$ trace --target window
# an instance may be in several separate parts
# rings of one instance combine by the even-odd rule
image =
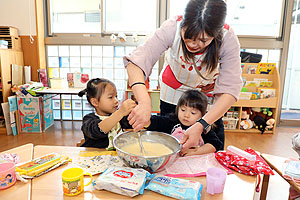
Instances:
[[[169,16],[171,17],[179,15],[183,15],[184,11],[184,10],[186,6],[189,1],[190,0],[170,0],[170,12]]]
[[[123,101],[127,87],[127,74],[123,64],[123,56],[133,51],[137,45],[141,44],[147,35],[156,30],[158,15],[158,0],[87,0],[46,0],[47,4],[48,23],[49,35],[53,35],[56,37],[46,37],[45,41],[46,45],[46,57],[48,73],[50,81],[58,78],[66,83],[67,73],[78,72],[88,74],[90,79],[101,77],[108,79],[114,82],[116,86],[119,100]],[[84,115],[93,111],[85,97],[80,98],[73,95],[62,98],[56,96],[53,100],[53,112],[55,120],[81,120]],[[158,85],[158,63],[156,63],[150,78],[150,89],[156,89]],[[121,32],[127,34],[127,41],[123,42],[118,38],[114,43],[110,38],[111,34],[117,35]],[[137,42],[130,36],[136,32],[139,36]]]
[[[283,0],[250,0],[252,1],[244,0],[238,0],[240,1],[232,0],[227,0],[227,17],[226,22],[234,28],[235,32],[239,35],[264,36],[268,36],[279,37],[281,33],[280,32],[282,14],[283,10],[282,8]]]
[[[282,7],[283,3],[283,0],[237,0],[227,0],[227,14],[226,23],[233,27],[237,35],[242,36],[242,35],[253,36],[264,36],[279,37],[280,35],[281,21],[283,9]],[[185,7],[189,0],[170,0],[170,15],[168,16],[182,15]]]
[[[294,5],[293,16],[298,16],[292,20],[290,35],[290,39],[287,64],[285,82],[283,92],[282,106],[281,117],[282,120],[298,120],[296,124],[299,124],[300,116],[300,105],[299,101],[300,95],[300,82],[299,78],[300,74],[300,60],[299,56],[300,50],[299,44],[300,42],[299,38],[300,32],[300,0],[295,0]]]
[[[156,0],[105,0],[105,8],[104,28],[103,32],[124,32],[128,33],[135,32],[152,32],[156,27]]]
[[[49,28],[51,26],[51,33],[117,33],[121,32],[130,33],[138,32],[147,33],[152,32],[156,27],[157,0],[153,0],[100,0],[58,0],[48,0],[48,16],[50,20]],[[101,11],[102,13],[103,21],[101,18]],[[101,9],[101,5],[103,5],[103,9]]]
[[[280,49],[243,49],[239,50],[242,52],[243,51],[251,53],[261,54],[262,56],[262,58],[261,62],[266,63],[276,63],[276,67],[279,68],[280,66]]]
[[[101,23],[100,4],[100,0],[75,0],[77,1],[71,0],[48,0],[49,17],[51,22],[51,31],[54,33],[101,33]]]
[[[66,83],[67,73],[72,72],[79,72],[84,74],[88,74],[90,79],[102,77],[110,80],[115,83],[119,102],[125,99],[125,91],[127,88],[127,74],[123,64],[123,56],[132,52],[137,46],[111,46],[89,45],[47,45],[47,63],[49,74],[49,79],[60,78]],[[53,104],[54,120],[81,120],[84,115],[94,110],[90,105],[85,96],[81,98],[76,95],[62,95],[61,99],[59,94],[52,99]],[[157,89],[158,83],[158,64],[156,63],[149,78],[150,85],[150,89]]]

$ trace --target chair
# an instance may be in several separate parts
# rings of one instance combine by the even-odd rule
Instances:
[[[76,143],[76,147],[80,147],[85,141],[85,139],[83,138],[78,142]]]

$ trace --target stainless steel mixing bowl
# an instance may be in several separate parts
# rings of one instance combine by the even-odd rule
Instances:
[[[138,143],[138,134],[135,132],[129,131],[117,135],[113,140],[113,144],[116,149],[118,156],[129,166],[135,168],[142,168],[147,170],[151,172],[158,172],[164,170],[168,166],[170,166],[179,155],[179,151],[181,150],[181,146],[176,138],[168,134],[160,132],[152,131],[141,131],[140,133],[142,142],[160,143],[166,146],[172,150],[172,153],[166,155],[158,156],[141,156],[132,154],[124,151],[122,148],[123,147],[131,144]]]

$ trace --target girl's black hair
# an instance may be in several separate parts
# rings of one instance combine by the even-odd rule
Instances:
[[[106,86],[110,84],[111,85],[115,88],[115,84],[109,80],[108,79],[100,78],[95,78],[90,80],[89,80],[87,84],[86,89],[83,90],[78,93],[78,96],[83,97],[81,96],[86,95],[87,99],[91,106],[93,106],[90,100],[91,98],[95,98],[98,100],[99,100],[105,90]]]
[[[184,15],[181,24],[181,28],[185,28],[184,38],[189,39],[196,40],[199,35],[205,33],[209,36],[214,38],[211,43],[207,47],[205,56],[202,61],[201,65],[206,65],[209,73],[213,71],[217,67],[219,58],[219,49],[222,43],[223,35],[223,29],[225,21],[227,10],[226,3],[222,0],[190,0],[185,9]],[[189,52],[184,43],[182,38],[181,41],[184,56],[187,61],[193,61],[195,54]]]
[[[202,116],[205,115],[207,109],[208,101],[207,96],[203,93],[197,90],[188,90],[183,93],[178,101],[176,108],[176,116],[178,116],[179,108],[182,106],[186,106],[198,109],[201,112]]]

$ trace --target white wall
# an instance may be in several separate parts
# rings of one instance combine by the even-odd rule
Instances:
[[[0,0],[0,26],[11,26],[15,27],[19,29],[19,35],[36,35],[36,29],[35,4],[35,0]]]

